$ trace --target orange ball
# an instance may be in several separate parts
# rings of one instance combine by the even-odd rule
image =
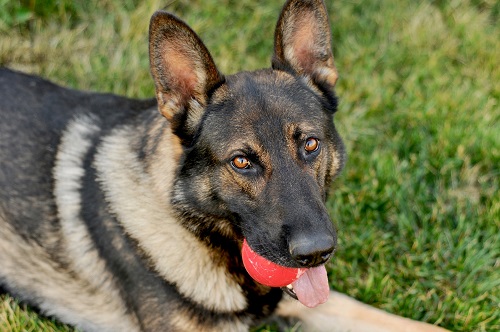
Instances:
[[[293,268],[281,266],[274,263],[259,255],[252,250],[245,239],[242,248],[242,256],[244,267],[252,278],[261,284],[272,287],[283,287],[290,284],[299,278],[302,274],[306,272],[306,268]]]

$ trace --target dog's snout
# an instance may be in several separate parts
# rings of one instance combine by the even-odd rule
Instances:
[[[289,246],[290,253],[293,259],[302,267],[311,267],[323,264],[330,259],[335,249],[336,242],[334,237],[330,236],[325,236],[318,239],[302,239],[294,241],[290,241]]]

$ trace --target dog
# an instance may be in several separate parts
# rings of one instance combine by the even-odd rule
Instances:
[[[331,182],[342,171],[346,151],[332,120],[338,104],[333,90],[338,77],[331,49],[329,18],[322,0],[288,0],[277,21],[272,68],[223,76],[199,37],[181,19],[160,10],[151,17],[149,43],[151,71],[156,89],[156,99],[135,100],[113,95],[70,90],[36,77],[1,68],[0,72],[0,285],[13,295],[57,319],[87,331],[245,331],[275,316],[307,331],[444,331],[439,327],[399,317],[368,306],[337,292],[329,292],[325,266],[335,250],[337,233],[324,205]],[[265,286],[249,276],[242,263],[241,251],[244,239],[259,256],[282,266],[307,270],[294,290]]]

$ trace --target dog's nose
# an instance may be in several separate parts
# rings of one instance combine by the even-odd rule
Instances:
[[[295,240],[291,240],[289,243],[289,250],[292,257],[301,267],[311,267],[320,265],[326,262],[332,255],[335,249],[336,242],[334,237],[330,236],[321,236],[323,237],[307,239],[303,238]]]

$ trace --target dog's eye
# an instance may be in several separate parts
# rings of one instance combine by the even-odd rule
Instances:
[[[231,162],[232,166],[238,169],[247,169],[251,167],[251,164],[249,159],[243,156],[235,156],[237,157],[233,158]]]
[[[320,143],[318,139],[313,137],[311,137],[307,139],[305,143],[304,148],[308,153],[316,152],[319,149]]]

